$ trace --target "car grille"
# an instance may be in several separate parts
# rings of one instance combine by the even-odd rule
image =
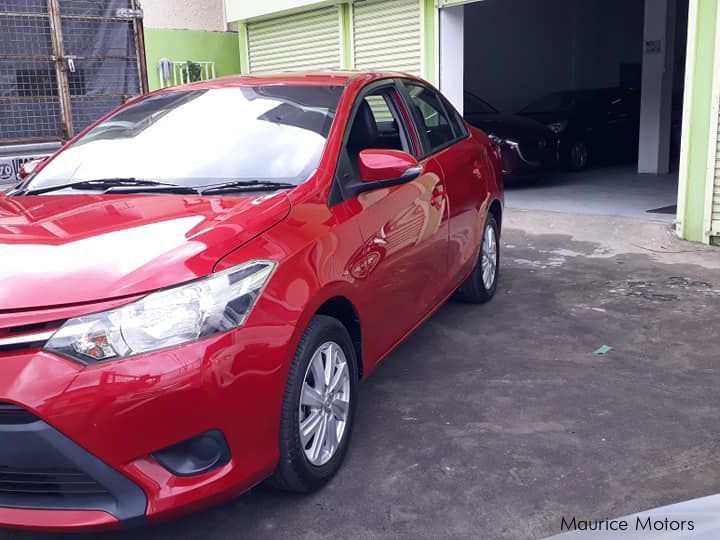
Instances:
[[[92,455],[28,410],[11,403],[0,402],[0,508],[14,508],[56,510],[101,510],[111,514],[121,521],[142,520],[148,502],[142,489],[126,477]]]
[[[52,467],[42,468],[17,465],[0,465],[0,505],[9,499],[16,503],[39,497],[49,500],[53,500],[88,496],[109,495],[108,491],[92,478],[83,472],[72,468],[62,467]],[[36,415],[26,409],[10,403],[0,403],[0,426],[31,424],[40,420]]]
[[[34,498],[39,496],[57,498],[85,496],[109,495],[108,491],[95,481],[84,473],[73,469],[21,469],[5,466],[0,466],[0,502],[5,497],[13,497],[16,502],[18,497]]]
[[[64,321],[53,321],[43,323],[5,328],[0,328],[0,352],[8,352],[38,347],[42,347],[55,331],[61,327]]]
[[[5,403],[0,403],[0,425],[18,425],[29,424],[39,420],[34,414],[16,405]]]

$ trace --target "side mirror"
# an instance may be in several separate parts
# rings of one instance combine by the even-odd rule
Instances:
[[[413,156],[405,152],[386,149],[367,149],[359,152],[359,181],[353,181],[343,185],[342,190],[344,197],[349,198],[364,192],[406,183],[413,180],[422,174],[422,167]]]
[[[393,181],[397,184],[415,179],[421,174],[422,168],[414,157],[403,151],[384,149],[366,149],[359,152],[359,167],[360,179],[362,183],[372,183]]]
[[[17,175],[19,180],[24,180],[32,174],[37,168],[40,164],[44,162],[46,158],[40,158],[25,162],[18,171]]]

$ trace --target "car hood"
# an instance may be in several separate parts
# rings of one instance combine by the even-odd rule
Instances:
[[[140,294],[208,275],[222,257],[285,218],[291,206],[286,194],[279,192],[266,195],[247,197],[210,197],[167,195],[69,195],[10,197],[0,196],[0,312],[90,302]]]
[[[520,141],[531,139],[537,139],[551,137],[552,133],[546,126],[532,119],[515,115],[497,114],[468,114],[465,119],[471,124],[481,129],[489,134],[493,134],[499,137],[509,139]]]

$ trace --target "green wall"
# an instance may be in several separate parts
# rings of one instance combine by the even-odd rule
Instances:
[[[223,32],[145,28],[145,39],[148,79],[150,91],[159,88],[160,81],[157,69],[157,62],[162,58],[168,58],[175,61],[216,61],[216,76],[220,76],[240,73],[240,53],[238,45],[238,34],[234,32]]]
[[[424,25],[422,29],[424,64],[424,68],[421,76],[429,82],[439,87],[438,58],[438,47],[439,37],[437,16],[439,17],[438,9],[435,6],[435,0],[424,0],[422,5]]]
[[[682,238],[695,241],[707,241],[704,226],[707,186],[707,169],[708,161],[710,122],[712,107],[712,92],[714,65],[716,21],[718,5],[716,0],[690,0],[697,5],[696,27],[688,29],[695,55],[694,61],[692,87],[685,113],[690,115],[688,138],[688,159],[684,207],[678,207],[678,216],[681,221],[679,233]],[[682,178],[679,189],[683,188]]]

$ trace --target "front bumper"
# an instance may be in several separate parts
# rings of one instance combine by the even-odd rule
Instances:
[[[61,529],[69,526],[92,529],[103,525],[116,526],[121,522],[130,525],[143,522],[147,505],[145,493],[138,485],[107,465],[39,418],[18,406],[3,403],[0,416],[0,514],[0,521],[6,525],[31,526],[49,525]],[[41,512],[33,517],[30,509]],[[69,515],[63,510],[76,512]]]
[[[266,478],[277,464],[280,410],[286,375],[288,345],[294,327],[264,320],[258,315],[255,323],[202,341],[118,361],[85,366],[37,348],[0,351],[0,406],[16,414],[0,412],[0,526],[60,530],[92,530],[135,525],[170,518],[240,494]],[[190,476],[176,476],[154,459],[153,454],[203,433],[215,430],[223,433],[232,457],[208,472]],[[0,313],[0,334],[13,323]],[[24,313],[20,322],[39,319]],[[34,482],[37,489],[25,489]]]
[[[532,154],[529,154],[527,150],[528,143],[522,144],[509,141],[503,141],[501,145],[503,175],[509,179],[519,179],[538,176],[541,173],[552,169],[556,167],[559,161],[559,149],[557,140],[547,140],[543,149],[534,149]]]

